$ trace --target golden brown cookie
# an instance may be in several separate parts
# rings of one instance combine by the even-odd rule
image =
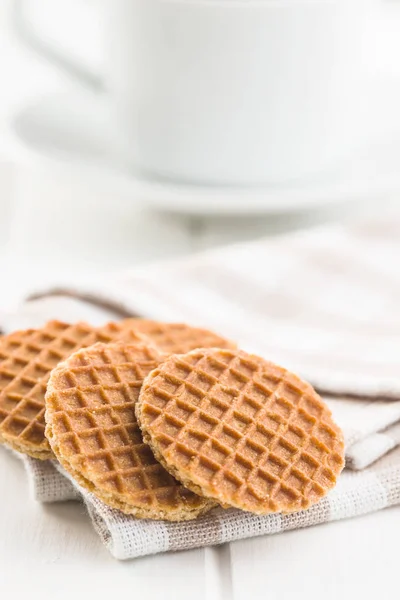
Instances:
[[[161,351],[168,354],[183,354],[197,348],[209,348],[213,347],[222,348],[236,348],[236,344],[207,329],[194,327],[181,323],[167,323],[143,319],[127,319],[120,322],[118,326],[127,331],[131,331],[146,336]]]
[[[148,445],[144,443],[135,415],[134,406],[137,400],[144,377],[165,358],[149,344],[100,344],[78,351],[58,366],[51,374],[46,395],[46,434],[54,453],[64,468],[84,487],[110,506],[142,518],[161,519],[176,521],[192,519],[210,509],[214,505],[210,501],[197,495],[183,487],[157,462]]]
[[[199,349],[184,355],[169,357],[145,379],[136,408],[137,418],[145,440],[151,447],[156,457],[168,471],[190,489],[223,504],[260,514],[298,511],[314,504],[335,486],[336,480],[344,465],[344,445],[342,432],[334,422],[330,411],[310,385],[288,371],[261,358],[239,350]]]
[[[40,459],[52,459],[52,454],[44,433],[44,397],[48,378],[51,370],[61,361],[78,349],[99,342],[109,342],[121,337],[134,341],[142,341],[142,336],[131,331],[128,332],[118,324],[111,323],[99,328],[95,328],[85,323],[69,324],[56,321],[51,321],[41,328],[15,332],[0,339],[0,440],[15,450]]]

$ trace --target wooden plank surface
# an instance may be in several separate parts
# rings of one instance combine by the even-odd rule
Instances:
[[[163,599],[168,600],[233,600],[266,599],[333,600],[339,598],[387,598],[398,589],[398,528],[400,508],[395,508],[357,519],[271,536],[240,541],[219,547],[146,557],[122,563],[114,560],[100,542],[82,506],[74,502],[43,506],[31,501],[22,462],[0,447],[0,571],[3,589],[12,589],[13,597],[48,598],[109,598],[111,593],[147,600]]]

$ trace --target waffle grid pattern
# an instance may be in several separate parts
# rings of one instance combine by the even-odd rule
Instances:
[[[208,330],[199,328],[195,328],[182,323],[166,323],[142,319],[137,320],[133,319],[129,319],[125,321],[127,327],[132,326],[133,330],[139,333],[149,337],[159,350],[169,354],[184,354],[197,348],[209,348],[213,347],[224,348],[236,348],[234,343]]]
[[[329,410],[310,386],[286,370],[246,353],[217,350],[206,351],[198,350],[184,356],[170,358],[148,378],[143,387],[137,412],[140,423],[156,455],[172,473],[188,487],[220,502],[255,512],[288,512],[306,508],[322,497],[334,485],[343,465],[344,448],[341,432],[333,422]]]
[[[61,460],[63,465],[74,475],[80,474],[92,488],[93,492],[106,502],[128,512],[151,518],[170,518],[185,513],[194,516],[209,503],[184,488],[157,462],[148,445],[144,443],[135,415],[134,406],[139,394],[145,376],[161,362],[162,356],[150,346],[142,345],[113,344],[107,345],[98,344],[74,355],[52,373],[46,398],[48,435],[55,453]]]
[[[99,342],[109,342],[128,333],[119,324],[109,324],[101,328],[96,329],[84,323],[79,323],[72,325],[56,321],[52,321],[40,329],[17,332],[0,339],[0,437],[16,450],[28,453],[37,458],[51,458],[50,448],[44,434],[45,429],[44,414],[45,408],[44,399],[47,381],[51,370],[61,361],[78,349]],[[142,339],[137,335],[130,333],[131,338]]]

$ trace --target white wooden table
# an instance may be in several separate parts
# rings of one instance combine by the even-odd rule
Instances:
[[[399,595],[398,558],[400,508],[390,509],[354,520],[233,543],[225,546],[143,558],[123,564],[115,561],[101,544],[81,505],[74,503],[42,506],[29,499],[27,480],[20,461],[0,447],[0,572],[1,592],[16,598],[116,598],[192,600],[203,599],[245,600],[262,598],[312,600],[346,598],[395,598]],[[0,310],[12,306],[27,289],[57,280],[83,277],[94,270],[107,271],[160,257],[183,254],[194,250],[270,232],[275,233],[321,217],[317,215],[289,218],[200,221],[147,213],[128,198],[113,199],[112,209],[100,190],[93,190],[67,176],[9,164],[8,159],[0,159]],[[2,94],[0,100],[0,121],[11,107],[30,90],[43,90],[62,83],[43,66],[31,71],[23,51],[10,53],[8,42],[0,37],[0,74],[2,78]],[[0,153],[7,158],[7,145],[0,135]]]
[[[16,599],[27,595],[31,598],[114,598],[119,596],[153,600],[160,598],[167,600],[215,600],[282,599],[332,600],[352,598],[398,598],[398,539],[400,508],[395,508],[353,520],[314,527],[310,529],[236,542],[223,546],[147,557],[124,563],[116,562],[100,543],[82,507],[76,503],[42,506],[30,500],[24,470],[19,460],[0,449],[1,494],[0,499],[0,567],[2,590],[9,590]]]

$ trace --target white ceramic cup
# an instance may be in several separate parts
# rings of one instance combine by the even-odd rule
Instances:
[[[367,45],[366,32],[378,0],[112,0],[107,30],[106,71],[104,75],[104,87],[111,110],[116,144],[128,165],[146,177],[202,184],[241,186],[287,182],[312,176],[334,167],[360,144],[365,128],[362,92]]]

